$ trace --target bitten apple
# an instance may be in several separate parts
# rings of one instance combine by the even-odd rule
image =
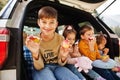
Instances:
[[[33,42],[39,43],[40,41],[40,39],[38,37],[34,36],[30,36],[29,39],[35,41]]]
[[[94,40],[94,37],[90,37],[89,40]]]
[[[70,47],[69,42],[68,40],[64,40],[62,44],[62,47],[65,48],[69,48]]]

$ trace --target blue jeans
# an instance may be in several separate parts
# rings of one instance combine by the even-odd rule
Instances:
[[[107,80],[120,80],[120,79],[116,74],[116,73],[108,69],[103,69],[94,67],[93,69],[99,74]]]
[[[83,80],[87,80],[86,79],[77,69],[74,65],[70,64],[66,64],[66,67],[72,71],[73,73],[79,77],[79,79]]]
[[[68,69],[65,67],[61,66],[57,64],[46,64],[44,68],[41,70],[34,70],[33,75],[33,80],[80,80],[77,76]]]
[[[91,78],[95,80],[97,80],[98,76],[99,77],[101,76],[93,70],[89,70],[88,74],[87,72],[86,74]]]
[[[66,64],[67,69],[68,68],[75,74],[82,80],[86,80],[86,78],[82,75],[83,74],[79,72],[76,67],[73,66],[75,65],[70,64]],[[97,80],[98,77],[102,77],[100,75],[93,70],[89,70],[89,72],[84,74],[86,74],[87,75],[91,78],[95,80]]]

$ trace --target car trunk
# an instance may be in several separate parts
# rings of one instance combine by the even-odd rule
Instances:
[[[107,33],[105,34],[109,35],[107,31],[101,26],[105,26],[103,25],[97,21],[95,17],[91,15],[94,11],[97,8],[105,2],[106,2],[106,0],[104,1],[98,0],[98,2],[86,2],[88,3],[78,0],[57,0],[51,1],[45,0],[47,1],[43,0],[34,0],[28,4],[26,8],[26,12],[24,16],[25,16],[22,22],[22,26],[23,25],[21,29],[25,29],[24,28],[25,26],[37,28],[39,28],[37,24],[37,13],[40,8],[44,6],[51,6],[55,8],[56,10],[57,8],[58,14],[58,19],[59,25],[57,26],[63,25],[72,24],[77,32],[79,32],[80,28],[79,30],[80,26],[78,24],[78,23],[86,21],[90,22],[97,31],[103,31],[103,33]],[[107,41],[110,43],[106,45],[111,49],[110,56],[111,57],[113,58],[115,55],[119,55],[117,54],[112,54],[115,52],[112,48],[117,48],[117,46],[112,46],[118,42],[117,39],[114,39],[109,36],[108,37],[108,39],[111,39]],[[80,38],[79,35],[80,34],[77,34],[77,38]],[[90,0],[84,0],[87,1],[92,1]],[[22,67],[24,68],[25,71],[25,68],[23,67],[27,67],[26,66]],[[64,4],[64,5],[61,5],[61,3]],[[118,48],[116,51],[117,52],[118,52]],[[69,5],[70,6],[67,6],[65,5]],[[55,31],[58,32],[58,30]],[[20,30],[22,31],[24,30]],[[112,43],[113,41],[113,45]],[[84,6],[86,7],[83,7]],[[94,9],[91,9],[92,8]]]

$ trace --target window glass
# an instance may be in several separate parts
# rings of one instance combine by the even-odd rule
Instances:
[[[7,4],[9,0],[0,0],[0,11],[1,11],[3,7]]]
[[[61,25],[59,26],[58,27],[58,32],[61,36],[62,35],[65,27],[65,25]]]
[[[120,10],[119,12],[120,8],[120,0],[116,0],[114,3],[110,3],[112,4],[108,7],[105,8],[107,9],[101,13],[100,11],[101,11],[102,7],[105,7],[104,5],[101,7],[97,9],[97,13],[99,14],[100,12],[101,14],[99,16],[100,19],[107,24],[110,29],[113,29],[111,30],[115,32],[113,33],[116,33],[120,38]],[[110,1],[112,0],[108,0]]]

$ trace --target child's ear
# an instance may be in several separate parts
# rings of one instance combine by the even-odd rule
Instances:
[[[38,26],[40,26],[40,19],[38,19],[37,22]]]
[[[79,36],[82,38],[80,39],[84,39],[84,36],[83,35]]]

